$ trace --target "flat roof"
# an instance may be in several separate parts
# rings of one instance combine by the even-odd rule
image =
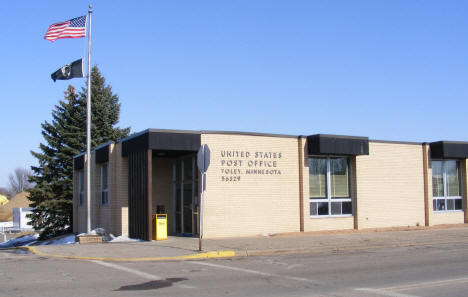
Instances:
[[[315,135],[319,135],[323,137],[331,137],[343,139],[367,139],[369,142],[380,143],[407,144],[412,145],[422,145],[427,142],[419,142],[403,141],[385,140],[369,139],[367,137],[330,134],[293,135],[289,134],[265,133],[257,132],[235,131],[202,130],[188,130],[166,129],[160,129],[151,128],[138,132],[134,133],[115,142],[118,143],[124,143],[131,140],[135,141],[139,137],[146,134],[155,134],[168,135],[172,134],[175,136],[180,135],[181,137],[185,134],[188,138],[189,135],[214,134],[238,135],[270,137],[289,138],[300,138],[298,137],[306,138]],[[447,144],[468,144],[468,142],[458,141],[442,141]],[[114,142],[110,141],[96,147],[91,151],[95,151]],[[84,155],[85,151],[76,155],[74,158]],[[167,142],[170,139],[166,139]]]

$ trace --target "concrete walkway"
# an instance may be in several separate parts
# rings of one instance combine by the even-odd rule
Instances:
[[[302,253],[313,253],[346,251],[393,247],[433,245],[448,243],[468,243],[468,224],[463,225],[441,226],[434,228],[414,228],[386,230],[343,231],[279,234],[272,236],[214,239],[203,239],[203,252],[198,251],[199,238],[177,237],[169,237],[166,241],[87,244],[37,246],[29,248],[31,252],[41,256],[50,257],[57,257],[73,259],[94,259],[108,261],[138,261],[181,260],[229,257]]]

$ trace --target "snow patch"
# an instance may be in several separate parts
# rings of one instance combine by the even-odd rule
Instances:
[[[22,237],[15,238],[8,241],[0,244],[0,248],[8,248],[22,246],[27,246],[31,244],[36,242],[39,235],[37,234],[31,234],[33,235],[20,236]]]

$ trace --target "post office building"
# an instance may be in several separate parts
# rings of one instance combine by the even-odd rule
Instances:
[[[425,143],[370,140],[366,137],[361,137],[319,134],[299,136],[237,132],[162,130],[149,129],[116,142],[106,143],[94,149],[89,157],[85,153],[74,157],[73,231],[82,233],[87,231],[87,209],[90,208],[91,228],[101,227],[115,235],[127,234],[133,238],[152,240],[152,216],[157,213],[168,213],[168,235],[199,236],[201,224],[204,238],[250,236],[275,233],[436,225],[465,223],[468,218],[466,210],[468,181],[467,174],[468,142],[443,141]],[[202,176],[197,165],[197,151],[204,145],[209,148],[209,165],[203,178],[205,182],[202,187]],[[91,195],[88,207],[86,194],[86,162],[91,162]]]

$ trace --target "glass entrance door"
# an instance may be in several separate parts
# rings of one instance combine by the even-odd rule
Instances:
[[[175,222],[174,227],[175,228],[174,232],[179,235],[193,235],[198,234],[198,184],[196,166],[196,160],[194,155],[185,156],[175,160],[173,166],[173,180],[174,218]]]

